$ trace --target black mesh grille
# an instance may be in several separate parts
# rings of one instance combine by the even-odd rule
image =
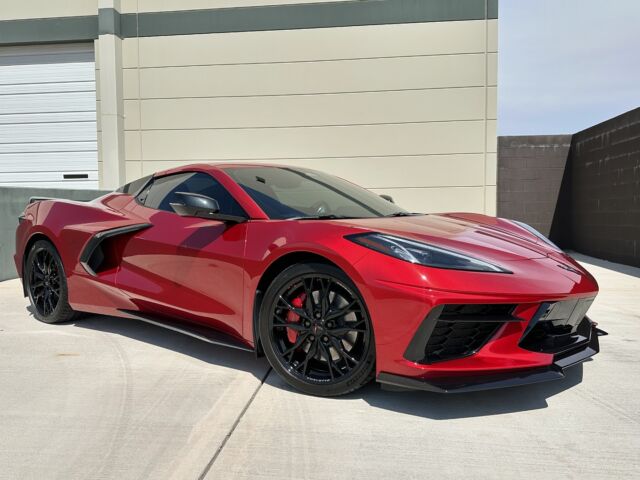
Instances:
[[[438,321],[430,338],[427,344],[425,354],[425,360],[429,363],[463,357],[476,352],[479,348],[483,346],[486,342],[502,324],[497,322],[474,322],[464,321],[456,322]]]
[[[430,320],[435,322],[424,349],[424,357],[420,363],[431,363],[465,357],[474,354],[490,339],[505,322],[514,320],[512,312],[516,305],[508,304],[457,304],[444,306],[436,317]]]

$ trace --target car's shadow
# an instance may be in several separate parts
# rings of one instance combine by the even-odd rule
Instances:
[[[381,389],[380,385],[374,382],[351,394],[330,400],[339,402],[345,400],[362,399],[373,407],[438,420],[495,415],[546,408],[549,398],[580,383],[583,376],[583,366],[579,365],[567,370],[565,379],[519,387],[462,394],[443,394],[415,391],[388,391]],[[214,365],[237,369],[251,373],[261,381],[268,365],[264,358],[259,359],[250,353],[214,345],[171,331],[141,322],[115,317],[88,315],[76,321],[68,323],[80,328],[85,328],[127,337],[186,355]],[[289,392],[293,395],[303,395],[289,386],[272,371],[265,382],[269,385]]]
[[[362,398],[373,407],[386,409],[401,412],[407,414],[439,420],[495,415],[540,409],[548,407],[547,399],[582,382],[584,367],[580,364],[566,371],[566,375],[564,379],[530,385],[469,393],[442,394],[426,392],[403,392],[385,391],[377,385],[368,385],[359,393],[354,394]]]
[[[188,356],[213,365],[249,372],[261,381],[268,366],[266,359],[257,358],[253,353],[211,344],[170,330],[139,321],[118,317],[84,314],[77,319],[63,324],[103,332],[112,335],[118,335],[129,338]],[[26,308],[31,311],[31,307]]]

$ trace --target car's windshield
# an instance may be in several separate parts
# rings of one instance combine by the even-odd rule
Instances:
[[[312,218],[367,218],[388,216],[408,213],[396,205],[365,189],[333,176],[317,171],[300,168],[276,167],[237,167],[224,170],[242,187],[271,219]]]

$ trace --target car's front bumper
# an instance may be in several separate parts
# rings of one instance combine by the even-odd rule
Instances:
[[[461,393],[502,388],[532,384],[565,378],[565,369],[583,362],[599,352],[599,337],[608,334],[592,324],[588,343],[556,355],[552,364],[545,367],[500,372],[498,373],[469,375],[457,375],[428,378],[413,378],[385,372],[380,372],[377,377],[377,381],[381,383],[383,387],[395,390],[421,390],[439,393]]]

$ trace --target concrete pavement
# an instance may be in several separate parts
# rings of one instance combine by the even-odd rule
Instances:
[[[592,361],[573,369],[563,381],[498,391],[448,396],[419,392],[400,393],[383,391],[375,384],[341,399],[321,399],[292,392],[263,362],[241,352],[215,347],[153,326],[104,317],[91,317],[75,324],[48,326],[30,317],[17,280],[0,284],[0,478],[174,478],[181,479],[216,478],[460,478],[523,478],[640,478],[640,270],[578,256],[598,279],[601,291],[589,314],[611,335],[601,338],[601,353]]]

